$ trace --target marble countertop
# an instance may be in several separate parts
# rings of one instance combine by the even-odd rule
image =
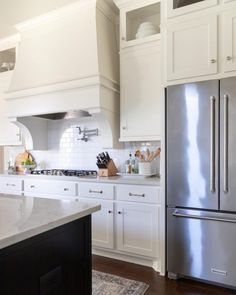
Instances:
[[[40,175],[36,175],[24,174],[26,175],[18,174],[9,174],[6,172],[1,172],[0,176],[14,177],[29,178],[34,178],[52,180],[70,181],[83,182],[107,183],[122,184],[144,185],[159,186],[160,186],[161,183],[160,178],[156,177],[145,177],[137,175],[122,176],[104,177],[84,176],[84,177],[62,176],[54,176]]]
[[[5,194],[0,194],[0,249],[1,249],[39,234],[75,220],[91,214],[101,209],[100,203],[88,203],[77,200],[61,200],[27,197],[16,196]]]

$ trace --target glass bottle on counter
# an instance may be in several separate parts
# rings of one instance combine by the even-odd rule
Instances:
[[[125,163],[125,167],[126,167],[125,171],[127,174],[131,174],[132,172],[132,155],[130,152],[129,157],[129,158]]]

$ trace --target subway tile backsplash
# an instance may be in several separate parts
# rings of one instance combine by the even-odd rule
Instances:
[[[94,129],[99,128],[95,121],[91,118],[55,121],[50,121],[48,127],[48,151],[31,151],[37,163],[39,169],[49,168],[50,169],[54,168],[67,169],[97,169],[96,162],[96,157],[98,153],[104,151],[102,143],[102,136],[98,130],[98,137],[96,135],[89,137],[87,142],[81,140],[82,136],[79,132],[78,127],[89,129]],[[106,149],[116,164],[119,171],[124,173],[124,163],[129,157],[130,151],[134,156],[134,152],[138,149],[143,148],[148,145],[150,150],[153,150],[160,146],[160,142],[127,142],[119,149]],[[16,155],[24,149],[23,147],[5,147],[5,168],[7,167],[7,163],[11,158],[14,162]],[[155,165],[157,172],[159,172],[160,161],[156,158]]]

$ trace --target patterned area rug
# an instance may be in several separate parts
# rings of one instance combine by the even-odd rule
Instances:
[[[100,272],[93,270],[93,281],[92,286],[93,290],[92,294],[95,295],[144,295],[147,290],[149,286],[146,284],[142,282],[131,280],[117,276]]]

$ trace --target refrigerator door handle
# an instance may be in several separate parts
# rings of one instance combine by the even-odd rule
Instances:
[[[228,191],[228,101],[229,97],[227,94],[223,96],[224,102],[224,130],[223,149],[223,171],[224,175],[223,182],[223,189],[224,193],[227,193]]]
[[[205,215],[198,215],[186,213],[181,213],[181,212],[177,210],[173,213],[172,214],[173,216],[179,218],[188,218],[201,220],[205,220],[216,221],[232,223],[236,223],[236,219],[232,219],[221,217],[223,218],[209,216]]]
[[[213,194],[215,191],[215,100],[216,100],[214,96],[211,96],[210,99],[210,190]]]

